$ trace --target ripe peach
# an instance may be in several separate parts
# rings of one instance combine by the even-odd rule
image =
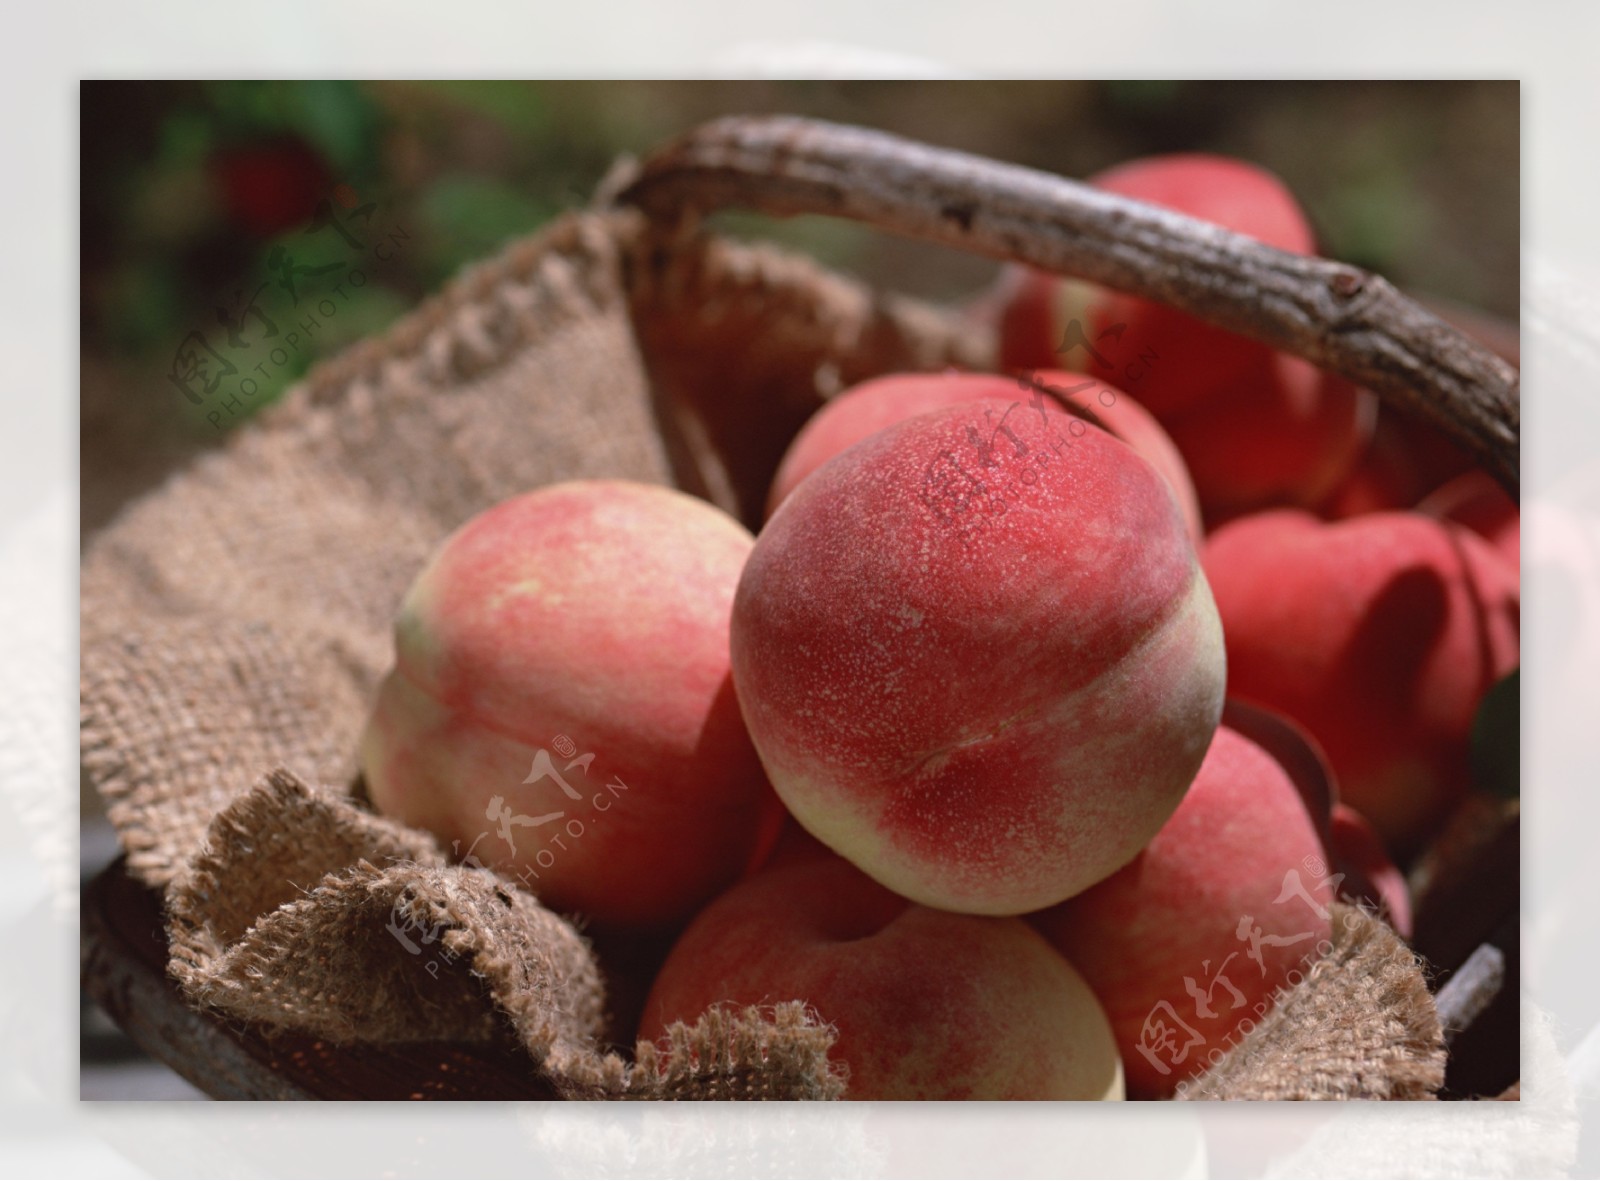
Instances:
[[[1278,713],[1231,698],[1224,709],[1223,725],[1263,750],[1288,776],[1297,788],[1329,859],[1337,873],[1337,888],[1340,898],[1376,905],[1403,936],[1411,935],[1409,895],[1404,877],[1393,864],[1371,824],[1359,812],[1336,799],[1333,774],[1320,748],[1304,728]]]
[[[741,579],[733,610],[732,659],[740,705],[768,776],[805,829],[888,887],[925,905],[972,913],[1015,914],[1059,902],[1126,864],[1172,812],[1199,765],[1221,712],[1224,666],[1216,615],[1176,503],[1156,471],[1124,445],[1045,400],[1008,407],[978,403],[932,411],[881,431],[837,457],[798,486],[762,531]]]
[[[1221,725],[1264,751],[1293,782],[1325,848],[1331,846],[1331,817],[1337,797],[1335,781],[1325,755],[1305,728],[1278,712],[1232,698],[1226,702]]]
[[[1329,935],[1332,890],[1316,825],[1288,774],[1265,752],[1224,725],[1217,731],[1199,773],[1178,809],[1140,854],[1115,875],[1061,905],[1031,916],[1030,921],[1077,967],[1106,1008],[1124,1063],[1130,1096],[1150,1098],[1169,1096],[1180,1081],[1201,1071],[1266,1012],[1274,991],[1293,982]]]
[[[1406,511],[1414,507],[1427,490],[1409,447],[1393,425],[1394,415],[1386,408],[1380,406],[1372,434],[1357,460],[1318,508],[1318,514],[1328,520],[1341,520],[1377,512]]]
[[[1199,509],[1193,486],[1178,449],[1151,416],[1125,393],[1081,374],[1046,369],[1020,381],[995,375],[949,372],[938,374],[895,374],[861,383],[829,402],[809,420],[788,449],[775,476],[768,502],[768,517],[802,480],[836,455],[887,426],[924,412],[981,399],[997,399],[1007,405],[1034,400],[1041,392],[1074,413],[1084,407],[1102,427],[1137,451],[1164,477],[1177,499],[1195,540],[1201,537]]]
[[[1230,694],[1278,710],[1306,727],[1324,750],[1339,782],[1340,796],[1372,822],[1393,854],[1405,858],[1441,820],[1468,783],[1467,746],[1474,709],[1493,681],[1518,663],[1519,581],[1487,543],[1467,530],[1413,513],[1376,513],[1328,525],[1305,513],[1285,510],[1248,516],[1213,533],[1204,548],[1204,565],[1217,599],[1227,641]]]
[[[396,666],[384,682],[363,742],[362,760],[371,799],[380,811],[432,831],[465,855],[517,877],[550,906],[616,924],[656,924],[682,919],[740,874],[777,807],[740,718],[729,669],[728,623],[734,589],[753,540],[743,526],[704,502],[668,489],[624,482],[588,481],[555,485],[507,500],[467,522],[444,542],[410,588],[395,626]]]
[[[807,421],[783,455],[770,489],[766,514],[768,519],[803,478],[849,447],[893,424],[926,411],[992,397],[1010,403],[1024,398],[1027,393],[1016,380],[998,375],[947,371],[940,373],[896,373],[861,382],[828,401]]]
[[[1435,427],[1385,407],[1378,410],[1371,438],[1349,471],[1319,509],[1319,515],[1334,521],[1373,512],[1412,510],[1433,491],[1473,468],[1472,458]]]
[[[1315,251],[1314,235],[1298,203],[1278,178],[1266,170],[1240,160],[1217,156],[1179,153],[1135,160],[1091,176],[1089,183],[1105,191],[1158,205],[1230,229],[1291,253],[1309,254]],[[1135,358],[1153,351],[1161,360],[1156,382],[1141,388],[1147,407],[1159,418],[1206,400],[1255,368],[1272,352],[1265,345],[1217,328],[1166,305],[1114,291],[1105,291],[1093,302],[1088,326],[1095,335],[1116,324],[1126,324],[1119,354]],[[1103,364],[1091,358],[1090,373],[1115,381],[1114,357]]]
[[[1187,463],[1208,521],[1272,505],[1312,506],[1323,500],[1354,465],[1371,432],[1377,403],[1371,394],[1302,361],[1163,305],[1118,292],[1034,275],[1002,281],[1003,307],[999,319],[1001,365],[1008,369],[1077,362],[1073,349],[1083,347],[1087,372],[1131,391],[1168,431]],[[1239,160],[1181,153],[1137,160],[1090,178],[1095,186],[1206,220],[1293,253],[1312,253],[1314,237],[1294,198],[1272,174]]]
[[[1045,370],[1080,362],[1080,358],[1069,356],[1062,348],[1066,326],[1078,321],[1080,332],[1087,317],[1093,286],[1018,264],[1008,264],[977,303],[977,315],[988,315],[996,327],[999,365],[1006,371]],[[1066,347],[1079,347],[1080,342],[1070,341]]]
[[[692,1022],[713,1004],[762,1005],[803,1000],[838,1031],[831,1058],[849,1066],[848,1099],[1122,1099],[1121,1066],[1103,1010],[1078,973],[1020,919],[958,915],[918,906],[884,888],[832,855],[765,872],[725,893],[697,917],[668,956],[645,1005],[639,1036],[656,1041],[674,1021]]]
[[[1168,433],[1188,465],[1207,523],[1213,527],[1233,517],[1266,506],[1312,507],[1324,502],[1349,474],[1366,448],[1378,407],[1373,394],[1289,354],[1272,353],[1240,379],[1229,393],[1168,417]]]
[[[1329,847],[1334,868],[1345,876],[1339,887],[1340,895],[1377,906],[1397,932],[1408,939],[1413,932],[1409,889],[1405,877],[1393,863],[1371,823],[1356,810],[1343,803],[1335,803],[1331,814]]]
[[[1475,469],[1458,476],[1429,494],[1417,507],[1418,512],[1462,525],[1490,542],[1513,570],[1521,572],[1520,512],[1517,504],[1497,481],[1483,469]]]
[[[1077,357],[1058,350],[1082,346],[1088,372],[1131,390],[1160,421],[1176,411],[1201,403],[1257,366],[1271,351],[1265,345],[1207,324],[1167,305],[1106,289],[1093,289],[1086,302],[1078,289],[1058,290],[1062,280],[1032,272],[1003,280],[1010,299],[1001,315],[1000,361],[1006,369],[1078,363]],[[1243,161],[1200,154],[1174,154],[1139,159],[1099,173],[1088,180],[1093,186],[1208,221],[1289,252],[1306,254],[1314,251],[1314,235],[1294,198],[1273,174]],[[1124,366],[1138,358],[1151,358],[1160,381],[1135,386],[1128,381]]]

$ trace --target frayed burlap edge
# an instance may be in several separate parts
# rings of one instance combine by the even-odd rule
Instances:
[[[1382,920],[1369,910],[1339,903],[1334,905],[1332,950],[1311,967],[1303,980],[1279,996],[1271,1011],[1203,1074],[1179,1087],[1179,1100],[1424,1100],[1434,1098],[1443,1084],[1446,1056],[1442,1029],[1419,959]]]
[[[449,864],[428,837],[368,813],[336,795],[314,792],[292,773],[279,767],[218,815],[208,830],[205,848],[166,892],[172,975],[192,1004],[230,1019],[320,1036],[337,1043],[436,1040],[491,1041],[505,1022],[557,1093],[569,1098],[837,1098],[843,1078],[826,1060],[834,1034],[800,1004],[707,1015],[692,1027],[674,1026],[665,1049],[641,1042],[632,1066],[596,1048],[605,1002],[600,972],[587,943],[570,924],[486,868]]]
[[[622,1090],[608,1093],[629,1098],[659,1100],[839,1099],[845,1093],[848,1069],[826,1057],[837,1034],[816,1012],[798,1001],[771,1006],[711,1009],[693,1024],[675,1023],[665,1033],[666,1048],[643,1040],[636,1045],[635,1062]],[[603,1098],[607,1092],[581,1090],[576,1085],[586,1077],[587,1070],[569,1066],[562,1072],[564,1093],[570,1098]]]

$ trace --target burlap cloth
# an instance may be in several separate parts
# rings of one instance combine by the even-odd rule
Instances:
[[[573,925],[488,871],[452,863],[430,836],[376,817],[359,802],[356,744],[374,691],[391,658],[390,620],[403,593],[433,545],[463,520],[505,497],[554,480],[605,476],[679,485],[757,526],[770,475],[798,425],[836,389],[883,372],[988,365],[993,343],[951,314],[866,289],[781,252],[692,235],[664,242],[633,213],[599,210],[569,215],[472,270],[390,330],[320,366],[279,405],[123,513],[85,548],[81,582],[82,767],[103,795],[135,876],[166,891],[173,974],[190,1000],[231,1018],[343,1040],[488,1039],[508,1025],[555,1091],[572,1098],[838,1098],[848,1070],[826,1058],[833,1037],[825,1018],[796,1003],[762,1011],[716,1012],[625,1058],[601,1046],[604,993],[593,951]],[[1421,975],[1407,950],[1373,921],[1344,932],[1339,948],[1359,970],[1313,973],[1275,1026],[1290,1054],[1275,1054],[1267,1023],[1247,1060],[1236,1051],[1205,1080],[1207,1097],[1411,1097],[1438,1089],[1444,1054]]]

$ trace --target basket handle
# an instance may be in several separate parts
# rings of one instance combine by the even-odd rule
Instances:
[[[1205,222],[1056,176],[859,127],[788,116],[736,116],[706,123],[650,155],[616,193],[618,203],[637,206],[658,223],[673,226],[724,207],[739,206],[776,217],[821,213],[861,221],[879,229],[1088,280],[1163,303],[1312,362],[1373,390],[1387,403],[1438,425],[1489,469],[1515,498],[1519,483],[1520,392],[1519,371],[1370,272],[1327,259],[1291,254]]]

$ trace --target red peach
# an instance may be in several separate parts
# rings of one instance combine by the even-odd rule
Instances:
[[[1409,897],[1404,877],[1397,871],[1371,824],[1354,809],[1337,800],[1332,771],[1318,745],[1305,729],[1278,713],[1231,698],[1224,708],[1223,725],[1262,749],[1293,780],[1330,861],[1341,878],[1336,878],[1339,897],[1376,906],[1403,936],[1411,935]]]
[[[1318,514],[1328,520],[1341,520],[1377,512],[1404,511],[1412,509],[1427,490],[1413,457],[1393,422],[1395,415],[1380,405],[1371,437],[1355,463],[1318,509]]]
[[[1188,465],[1207,523],[1213,527],[1232,517],[1267,506],[1313,507],[1325,501],[1351,472],[1368,443],[1378,409],[1375,397],[1342,378],[1286,353],[1271,353],[1236,383],[1229,393],[1168,417],[1167,431]]]
[[[1008,372],[1055,369],[1066,363],[1088,365],[1089,357],[1086,346],[1097,342],[1077,339],[1087,321],[1098,288],[1092,284],[1013,264],[1003,268],[995,284],[979,299],[979,314],[987,314],[997,333],[999,367]],[[1072,348],[1084,349],[1080,357],[1070,355]],[[1124,385],[1124,375],[1118,373],[1113,380]],[[1076,322],[1076,332],[1068,327]]]
[[[1425,496],[1473,468],[1472,458],[1434,426],[1408,417],[1384,406],[1378,410],[1371,437],[1354,464],[1319,509],[1319,515],[1334,521],[1368,513],[1413,510]]]
[[[1292,779],[1314,824],[1329,861],[1341,877],[1336,879],[1340,898],[1377,906],[1401,935],[1410,935],[1409,897],[1404,878],[1394,866],[1371,824],[1350,806],[1337,801],[1332,772],[1314,739],[1300,726],[1280,714],[1231,699],[1224,708],[1223,725],[1264,750]]]
[[[1293,254],[1314,253],[1315,238],[1295,198],[1275,175],[1248,162],[1217,156],[1183,153],[1142,158],[1099,173],[1088,182],[1105,191],[1158,205],[1229,229]],[[1119,356],[1139,357],[1151,352],[1159,355],[1159,381],[1139,389],[1148,409],[1160,417],[1206,400],[1256,368],[1271,350],[1265,345],[1215,327],[1161,303],[1107,290],[1095,300],[1088,324],[1095,335],[1117,324],[1127,325],[1119,346]],[[1108,380],[1116,380],[1115,359],[1108,356],[1106,365],[1091,360],[1090,371]]]
[[[1417,507],[1420,513],[1462,525],[1490,542],[1512,569],[1520,572],[1520,514],[1517,504],[1494,478],[1481,469],[1474,469],[1455,478],[1428,495]]]
[[[1306,727],[1327,755],[1343,798],[1371,821],[1395,856],[1409,856],[1460,797],[1468,784],[1467,741],[1476,706],[1491,684],[1518,662],[1519,602],[1518,580],[1486,542],[1463,528],[1412,513],[1377,513],[1329,525],[1305,513],[1284,510],[1245,517],[1213,533],[1204,548],[1204,566],[1214,589],[1227,641],[1230,694],[1278,710]]]
[[[1275,505],[1312,506],[1324,500],[1355,464],[1371,433],[1377,403],[1371,394],[1303,361],[1159,303],[1109,290],[1034,274],[1001,280],[1000,365],[1008,370],[1077,361],[1072,349],[1083,348],[1087,372],[1131,391],[1167,430],[1186,461],[1208,522]],[[1293,253],[1312,253],[1314,238],[1294,198],[1272,174],[1241,161],[1205,155],[1181,154],[1141,159],[1090,178],[1095,186],[1205,220]]]
[[[1336,803],[1331,813],[1329,846],[1334,868],[1345,876],[1339,888],[1340,895],[1376,906],[1400,935],[1409,939],[1412,933],[1412,917],[1409,891],[1405,877],[1392,862],[1371,823],[1356,810],[1342,803]]]
[[[1077,972],[1020,919],[958,915],[918,906],[878,885],[832,855],[760,874],[717,899],[695,919],[668,957],[646,1003],[639,1036],[658,1041],[674,1021],[693,1022],[714,1005],[750,1006],[803,1000],[838,1031],[830,1058],[849,1067],[847,1098],[867,1100],[952,1099],[1122,1099],[1121,1065],[1102,1008]]]
[[[1280,713],[1233,698],[1226,701],[1221,724],[1262,750],[1287,774],[1296,787],[1325,847],[1331,845],[1331,815],[1338,795],[1333,775],[1325,755],[1306,729]]]
[[[1276,990],[1287,985],[1327,948],[1333,891],[1316,826],[1291,778],[1265,751],[1224,726],[1218,730],[1195,781],[1175,813],[1137,857],[1115,875],[1073,899],[1029,919],[1075,965],[1105,1006],[1125,1065],[1130,1096],[1164,1098],[1259,1021]]]
[[[1177,499],[1195,540],[1201,537],[1199,508],[1192,483],[1176,446],[1153,418],[1128,395],[1085,375],[1047,369],[1018,380],[991,375],[949,372],[940,374],[895,374],[861,383],[829,402],[810,419],[789,447],[775,476],[768,502],[768,518],[803,479],[845,449],[895,423],[928,411],[982,399],[997,399],[1008,405],[1030,401],[1043,393],[1074,414],[1086,408],[1093,420],[1138,452],[1164,477]]]
[[[1032,271],[1019,275],[1013,270],[1000,281],[1007,300],[1000,317],[1000,362],[1005,369],[1050,367],[1079,360],[1061,350],[1083,347],[1087,371],[1132,391],[1158,419],[1205,400],[1259,364],[1272,351],[1267,346],[1213,326],[1163,304],[1111,290],[1091,288]],[[1273,174],[1243,161],[1200,154],[1175,154],[1138,159],[1090,177],[1090,185],[1205,220],[1291,253],[1313,253],[1315,239],[1295,199]],[[1160,382],[1134,385],[1125,367],[1136,358],[1156,358]]]
[[[1163,480],[1127,446],[1045,401],[1036,407],[971,404],[933,411],[881,431],[835,458],[797,487],[758,537],[735,598],[732,632],[733,673],[743,714],[773,785],[803,827],[889,888],[927,905],[974,913],[1015,914],[1059,902],[1126,864],[1172,812],[1201,761],[1221,711],[1224,670],[1216,617],[1177,505]]]
[[[409,590],[395,626],[396,666],[384,682],[363,742],[362,760],[371,799],[380,811],[433,832],[465,854],[518,878],[548,905],[615,924],[655,924],[681,919],[734,879],[756,853],[764,823],[777,807],[741,721],[729,671],[728,623],[734,589],[753,540],[741,524],[702,501],[662,487],[590,480],[556,485],[507,500],[467,522],[443,543]]]
[[[871,379],[851,387],[825,403],[804,425],[784,454],[770,488],[766,513],[768,519],[799,483],[833,457],[888,426],[927,411],[990,397],[1012,403],[1028,395],[1016,380],[998,375],[948,371],[940,373],[897,373]]]

